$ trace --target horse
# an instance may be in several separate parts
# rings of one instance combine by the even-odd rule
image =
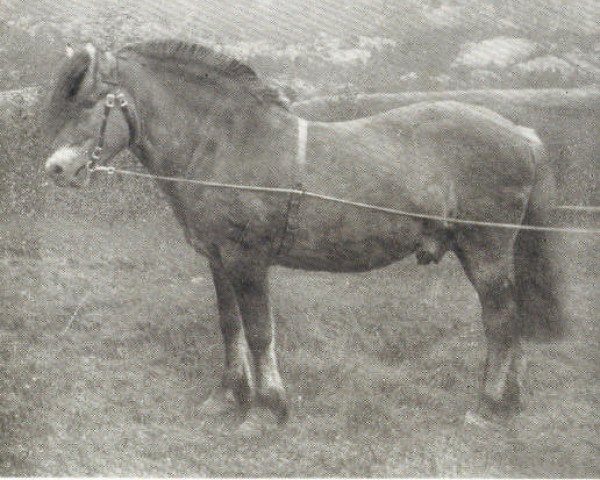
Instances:
[[[479,297],[487,347],[476,411],[487,419],[510,418],[523,408],[524,362],[522,338],[549,340],[564,335],[565,325],[560,288],[560,275],[545,231],[461,223],[460,219],[521,225],[544,225],[546,209],[556,198],[555,182],[544,153],[544,146],[534,131],[515,124],[489,109],[452,101],[418,103],[366,118],[343,122],[308,122],[291,113],[285,98],[244,63],[202,45],[174,40],[156,40],[127,45],[111,53],[89,44],[69,56],[59,68],[45,107],[45,124],[51,150],[44,168],[58,185],[81,188],[88,184],[93,164],[105,165],[118,153],[128,148],[153,176],[165,194],[191,248],[208,259],[214,285],[225,354],[222,382],[206,401],[207,412],[235,411],[241,418],[239,428],[283,424],[289,417],[288,401],[278,366],[269,293],[269,268],[275,265],[308,271],[361,272],[383,267],[414,254],[421,263],[437,262],[447,252],[454,252]],[[359,208],[362,203],[441,217],[406,216]],[[317,192],[345,199],[350,203],[329,202],[302,192]],[[224,188],[212,188],[173,178],[211,182]],[[116,93],[121,109],[113,109]],[[227,188],[242,185],[256,188]]]

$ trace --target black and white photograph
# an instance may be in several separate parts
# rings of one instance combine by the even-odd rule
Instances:
[[[0,0],[0,477],[277,478],[600,478],[600,0]]]

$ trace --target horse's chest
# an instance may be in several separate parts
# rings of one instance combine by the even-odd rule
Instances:
[[[259,197],[247,195],[240,200],[226,190],[215,192],[209,192],[201,198],[180,195],[172,202],[178,218],[184,230],[187,241],[200,253],[205,254],[211,245],[234,247],[246,252],[253,252],[262,256],[271,254],[273,250],[287,250],[287,219],[295,216],[289,213],[284,198],[272,206]]]

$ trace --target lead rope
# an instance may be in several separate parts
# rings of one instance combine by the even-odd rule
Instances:
[[[355,207],[367,210],[399,216],[424,220],[428,220],[466,225],[506,229],[575,234],[583,234],[600,235],[600,229],[592,229],[553,227],[545,227],[530,225],[522,225],[507,223],[491,222],[454,218],[449,218],[437,215],[422,214],[352,201],[299,189],[293,188],[265,187],[214,182],[183,178],[163,176],[103,166],[95,166],[92,171],[101,171],[110,175],[115,174],[164,181],[193,184],[209,188],[234,190],[261,193],[284,194],[295,194],[304,197],[317,199]]]
[[[580,212],[591,213],[596,213],[600,212],[600,207],[598,206],[590,206],[570,205],[562,205],[554,207],[554,209],[560,210]]]
[[[109,113],[114,104],[114,95],[108,94],[105,104],[105,112],[101,130],[101,137],[96,148],[92,154],[92,159],[88,164],[89,173],[98,172],[104,172],[110,175],[115,174],[172,182],[193,184],[209,188],[277,194],[286,194],[290,196],[288,211],[288,219],[286,219],[286,230],[289,230],[289,218],[293,207],[295,208],[301,198],[312,198],[342,204],[372,211],[411,218],[464,225],[506,229],[575,234],[583,234],[600,235],[600,229],[567,228],[559,227],[544,227],[532,225],[521,225],[509,223],[479,221],[452,217],[416,213],[347,200],[331,196],[306,191],[299,182],[294,188],[266,187],[223,183],[184,178],[162,176],[153,174],[119,169],[96,164],[104,142],[104,133]],[[297,160],[301,173],[306,161],[307,127],[307,121],[298,117],[298,129]],[[131,132],[135,125],[131,112],[126,101],[120,103]],[[283,248],[284,240],[277,251]],[[130,145],[133,140],[130,136]]]

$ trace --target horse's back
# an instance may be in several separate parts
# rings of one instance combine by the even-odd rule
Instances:
[[[438,214],[445,202],[449,188],[454,188],[464,213],[474,215],[480,219],[491,213],[515,202],[519,203],[533,182],[535,168],[531,143],[540,141],[534,131],[517,125],[504,117],[486,108],[454,101],[439,101],[412,104],[369,117],[343,122],[311,122],[308,151],[310,156],[308,168],[307,188],[326,189],[333,195],[347,197],[367,203],[377,203],[396,208],[414,208],[420,213]],[[495,213],[492,218],[500,219]],[[506,201],[497,202],[500,197]]]
[[[475,141],[479,143],[483,142],[487,145],[523,146],[525,142],[537,137],[534,130],[520,126],[496,112],[485,107],[449,100],[431,102],[421,102],[401,107],[358,120],[358,122],[368,122],[393,124],[410,132],[414,135],[420,132],[438,141],[448,138],[454,138],[459,137],[465,141],[467,145]]]
[[[387,137],[395,130],[404,144],[405,155],[396,160],[409,166],[405,171],[414,172],[405,180],[414,182],[410,189],[427,189],[427,177],[452,183],[456,190],[464,212],[483,217],[490,213],[483,210],[499,210],[498,198],[502,197],[506,203],[520,202],[522,196],[526,194],[534,179],[535,165],[532,146],[541,143],[534,131],[516,124],[488,108],[452,101],[416,103],[358,121],[373,128],[379,124]]]

